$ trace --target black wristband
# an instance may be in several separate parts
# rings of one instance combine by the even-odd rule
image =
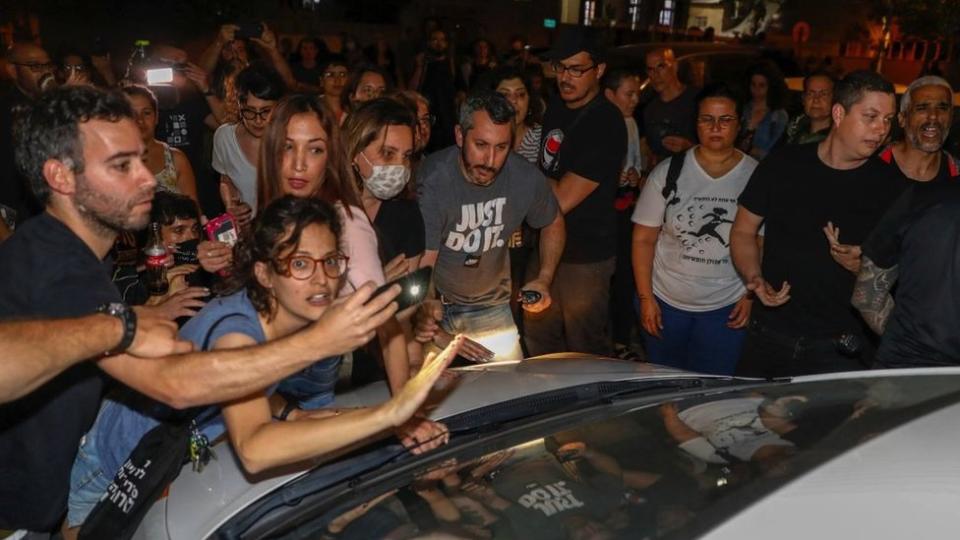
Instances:
[[[124,304],[117,302],[100,305],[96,312],[116,317],[119,319],[123,326],[123,335],[118,345],[106,352],[105,355],[118,354],[126,351],[132,344],[136,335],[137,323],[136,313]]]
[[[298,408],[296,402],[292,400],[286,400],[286,403],[282,410],[279,414],[274,416],[275,420],[286,421],[290,413],[294,410]]]

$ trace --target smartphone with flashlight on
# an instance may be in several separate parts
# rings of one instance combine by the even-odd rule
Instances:
[[[165,67],[163,68],[147,69],[145,72],[147,85],[152,86],[170,84],[173,82],[174,73],[172,67]]]
[[[394,281],[386,284],[378,288],[370,298],[373,299],[392,287],[394,285],[400,285],[401,289],[400,293],[395,299],[399,306],[398,311],[401,311],[407,308],[418,304],[422,302],[426,296],[429,285],[432,272],[432,267],[423,267]]]

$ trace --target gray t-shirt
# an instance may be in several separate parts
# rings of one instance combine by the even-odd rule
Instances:
[[[512,152],[494,182],[486,187],[477,186],[466,179],[459,167],[459,147],[453,146],[428,156],[419,170],[419,201],[425,228],[425,249],[439,251],[433,279],[439,292],[455,303],[471,305],[496,305],[508,302],[511,288],[507,242],[511,233],[525,221],[532,227],[539,229],[552,223],[560,209],[547,180],[539,169]]]

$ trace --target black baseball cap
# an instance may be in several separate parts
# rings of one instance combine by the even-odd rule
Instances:
[[[559,61],[582,52],[588,52],[596,62],[603,62],[605,50],[600,41],[599,33],[595,28],[584,26],[569,26],[561,29],[558,38],[551,48],[542,55],[541,59],[548,61]]]

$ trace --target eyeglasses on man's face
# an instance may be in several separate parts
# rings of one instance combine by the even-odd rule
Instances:
[[[577,66],[579,65],[567,66],[560,62],[552,62],[551,67],[558,77],[566,73],[575,78],[580,78],[588,72],[597,68],[596,64],[585,66]]]

